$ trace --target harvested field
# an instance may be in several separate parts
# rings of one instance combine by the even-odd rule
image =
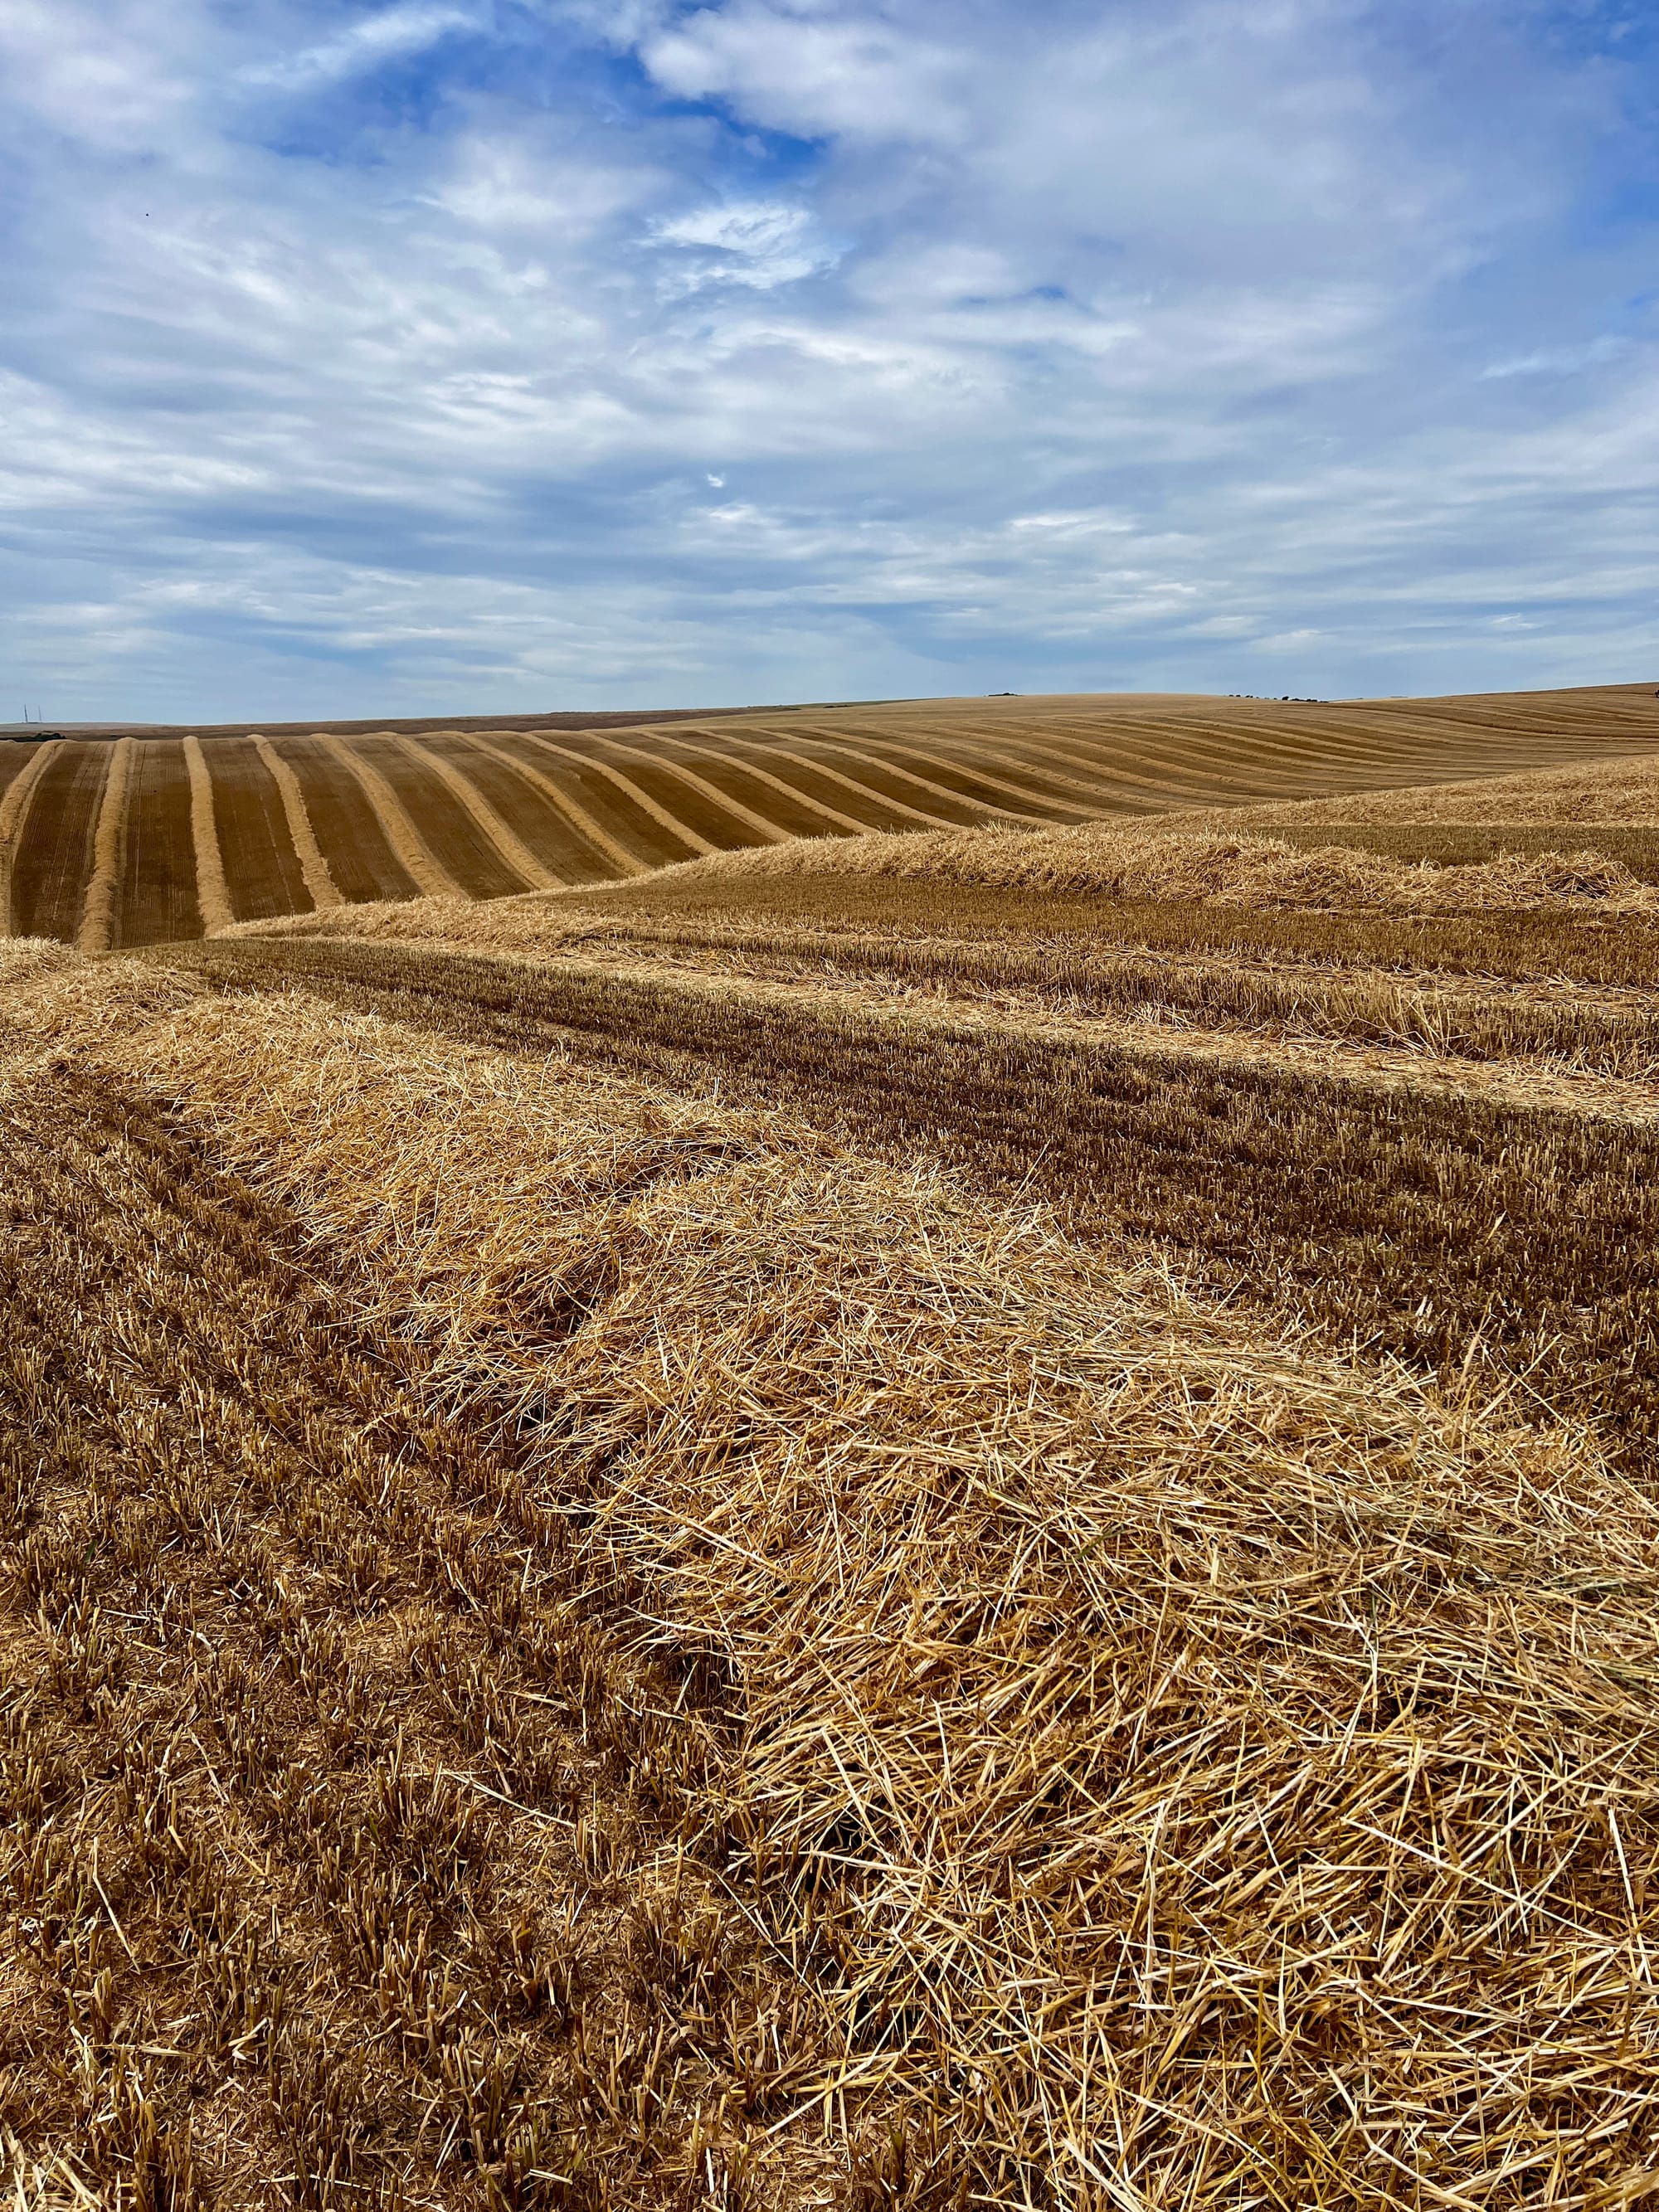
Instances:
[[[12,883],[16,857],[37,787],[61,747],[61,739],[33,747],[26,758],[9,760],[7,781],[0,799],[0,918],[7,934],[12,933],[13,915]]]
[[[222,848],[220,842],[212,776],[198,738],[192,735],[185,738],[183,750],[190,790],[190,815],[198,906],[204,933],[210,934],[231,926],[236,919],[224,873]]]
[[[1659,2002],[1649,1957],[1659,1834],[1659,897],[1589,818],[1429,866],[1400,838],[1495,833],[1458,817],[1274,823],[1249,812],[849,832],[861,768],[755,716],[723,759],[724,722],[649,731],[132,747],[130,784],[92,787],[82,838],[124,885],[155,797],[236,904],[234,823],[289,848],[313,908],[100,955],[46,939],[0,945],[0,2164],[23,2207],[504,2212],[1597,2212],[1650,2196],[1659,2130]],[[894,714],[891,763],[940,750],[937,711]],[[753,832],[785,776],[822,835]],[[1340,736],[1409,760],[1425,711]],[[630,821],[684,865],[629,873]],[[485,868],[577,887],[482,896]],[[1548,711],[1521,702],[1514,742],[1547,750]],[[976,767],[1036,741],[1011,713]],[[1462,702],[1451,734],[1478,746],[1492,705]],[[1138,702],[1137,746],[1175,713]]]
[[[238,933],[199,951],[106,960],[18,945],[4,1001],[8,1300],[27,1325],[0,1366],[13,1456],[7,1780],[14,1816],[0,2118],[33,2160],[63,2157],[88,2191],[142,2175],[156,2201],[660,2206],[1578,2205],[1620,2200],[1647,2169],[1659,2011],[1641,1952],[1643,1900],[1659,1869],[1652,1357],[1653,1146],[1642,1126],[1212,1067],[1021,1035],[1010,988],[1130,1002],[1128,973],[1036,940],[957,945],[951,1006],[863,1004],[857,981],[928,975],[927,942],[675,927],[622,892],[381,909],[412,937]],[[1482,989],[1463,1015],[1493,1054],[1568,1042],[1553,1000]],[[1623,1001],[1581,1010],[1580,1048],[1646,1036]],[[1237,981],[1234,1015],[1291,1016],[1273,973]],[[833,965],[851,988],[839,1008],[799,979]]]
[[[1659,829],[1659,759],[1640,757],[1628,760],[1607,760],[1462,782],[1451,781],[1369,793],[1359,799],[1312,799],[1285,805],[1253,809],[1240,822],[1309,825],[1328,821],[1348,826],[1406,824],[1480,828],[1498,834],[1522,826],[1539,830],[1570,823]]]
[[[254,739],[227,738],[201,748],[211,785],[220,854],[236,856],[226,884],[234,920],[240,921],[310,911],[314,904],[281,787]]]
[[[125,793],[120,877],[113,901],[123,945],[140,945],[198,936],[203,932],[202,906],[198,898],[198,856],[192,817],[192,783],[184,746],[147,739],[135,743],[129,784]],[[228,906],[222,920],[232,919]]]
[[[179,738],[149,732],[111,834],[125,856],[114,891],[94,902],[111,943],[141,945],[243,921],[422,895],[495,898],[538,888],[605,882],[719,852],[887,832],[1060,826],[1170,815],[1182,832],[1214,829],[1218,808],[1252,836],[1270,824],[1293,845],[1328,821],[1324,843],[1446,866],[1593,848],[1644,882],[1659,879],[1656,803],[1659,702],[1642,686],[1496,698],[1331,703],[1144,697],[930,701],[659,716],[540,717],[302,733],[195,732],[210,778],[224,887],[197,885],[196,850],[182,842],[177,793],[189,780]],[[108,750],[94,744],[51,764],[21,822],[16,858],[27,881],[12,927],[74,939],[95,863],[88,779]],[[1608,830],[1608,840],[1535,841],[1530,832],[1554,822]],[[1401,838],[1408,821],[1436,834]],[[3,769],[29,750],[6,746]],[[1446,798],[1420,796],[1425,776]]]
[[[990,830],[803,841],[687,866],[686,880],[696,881],[699,866],[724,882],[752,877],[890,876],[1126,902],[1205,902],[1239,908],[1432,913],[1550,910],[1659,915],[1659,894],[1597,851],[1547,851],[1480,863],[1434,867],[1403,866],[1344,843],[1292,846],[1265,828],[1254,834],[1091,823],[1039,837]]]
[[[477,790],[502,821],[514,823],[547,875],[563,884],[646,872],[646,864],[608,833],[578,797],[538,766],[485,736],[473,737],[451,754],[451,765],[471,776]]]
[[[286,768],[294,778],[322,863],[344,902],[407,898],[418,895],[421,889],[397,851],[359,776],[324,738],[268,741],[270,761]]]
[[[1312,850],[1334,844],[1408,865],[1425,864],[1436,869],[1560,855],[1577,842],[1574,823],[1480,824],[1455,823],[1275,823],[1262,825],[1263,833],[1277,842]],[[1659,885],[1659,828],[1596,823],[1585,828],[1598,856],[1616,865],[1641,884]]]
[[[426,890],[447,888],[476,897],[491,897],[546,886],[545,873],[521,874],[509,863],[490,827],[494,811],[476,794],[473,808],[459,799],[422,739],[394,736],[360,739],[347,750],[343,741],[335,741],[367,780],[391,842],[408,871]],[[450,774],[465,785],[465,775],[446,762]]]
[[[93,873],[99,807],[113,750],[111,746],[66,742],[50,759],[33,786],[20,828],[11,861],[11,927],[21,937],[46,936],[73,943],[80,924],[85,890]]]

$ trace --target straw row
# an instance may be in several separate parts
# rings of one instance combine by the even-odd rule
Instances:
[[[125,837],[126,802],[136,740],[123,737],[111,747],[94,831],[92,869],[84,890],[77,940],[81,950],[94,952],[107,951],[113,941]]]
[[[278,790],[291,842],[315,910],[337,907],[343,902],[317,839],[299,778],[289,763],[267,738],[259,735],[253,739],[260,759]]]
[[[205,932],[210,935],[233,925],[236,918],[231,902],[216,823],[211,779],[199,738],[191,734],[184,739],[184,753],[190,782],[191,831],[195,858],[197,896]]]

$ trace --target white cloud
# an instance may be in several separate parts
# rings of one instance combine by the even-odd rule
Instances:
[[[0,128],[23,215],[0,246],[8,314],[0,328],[0,651],[63,719],[475,706],[939,690],[1109,684],[1249,689],[1251,653],[1287,653],[1286,687],[1335,692],[1616,673],[1649,653],[1659,428],[1640,306],[1655,239],[1632,221],[1582,244],[1619,133],[1612,58],[1577,70],[1492,0],[1470,0],[1425,43],[1374,0],[1053,2],[1039,26],[1009,0],[659,0],[398,5],[342,22],[331,0],[12,0],[0,9]],[[380,61],[419,53],[434,97],[398,105],[372,82]]]
[[[471,10],[445,4],[426,4],[426,0],[408,1],[362,19],[333,37],[274,60],[245,65],[238,73],[242,82],[252,85],[298,88],[312,83],[343,79],[398,57],[420,52],[455,32],[481,28],[479,15]]]
[[[795,205],[750,202],[714,205],[653,222],[648,235],[654,245],[686,250],[686,256],[665,280],[670,292],[688,293],[710,285],[733,284],[769,291],[832,268],[840,255],[819,236],[809,211]]]
[[[1630,350],[1629,340],[1605,334],[1583,343],[1563,347],[1540,349],[1487,365],[1480,373],[1483,381],[1534,376],[1571,376],[1615,360]]]
[[[639,49],[645,65],[665,91],[685,99],[723,99],[767,127],[811,137],[831,134],[854,138],[896,138],[909,142],[957,139],[966,119],[956,88],[964,73],[967,54],[927,42],[878,16],[809,4],[766,5],[763,0],[734,0],[734,4],[702,9],[641,38]]]

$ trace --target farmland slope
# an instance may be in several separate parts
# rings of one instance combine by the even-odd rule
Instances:
[[[536,887],[608,882],[720,850],[860,834],[1003,823],[1027,828],[1197,807],[1344,802],[1340,795],[1555,768],[1659,750],[1659,702],[1645,686],[1553,693],[1322,704],[1166,696],[1095,696],[917,702],[563,726],[554,723],[270,733],[147,734],[119,746],[74,736],[49,745],[0,743],[0,885],[9,932],[128,948],[328,904],[438,894],[489,899]],[[36,750],[52,757],[25,782],[21,765]],[[1642,866],[1653,838],[1625,842]]]
[[[304,751],[314,781],[375,828],[355,877],[315,799],[314,909],[112,954],[34,940],[0,948],[0,2131],[21,2202],[608,2212],[1228,2212],[1614,2206],[1650,2195],[1659,2105],[1651,1911],[1659,1871],[1659,888],[1601,848],[1640,817],[1641,762],[1344,806],[1335,821],[1241,813],[781,839],[577,888],[473,896],[467,869],[523,878],[498,781],[436,827],[441,774],[426,739]],[[538,794],[550,840],[697,816],[714,790],[764,820],[757,764],[662,751],[630,729],[579,774]],[[154,827],[123,844],[70,749],[78,839],[119,883],[186,840],[211,854],[199,782],[168,812],[146,750],[127,763]],[[1570,856],[1504,849],[1444,863],[1365,836],[1479,823],[1484,788]],[[262,890],[295,793],[253,744]]]

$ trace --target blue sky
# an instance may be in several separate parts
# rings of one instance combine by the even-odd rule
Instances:
[[[1164,689],[1346,695],[1658,678],[1659,40],[1647,9],[1492,0],[0,0],[0,713],[202,721],[1049,690]]]

